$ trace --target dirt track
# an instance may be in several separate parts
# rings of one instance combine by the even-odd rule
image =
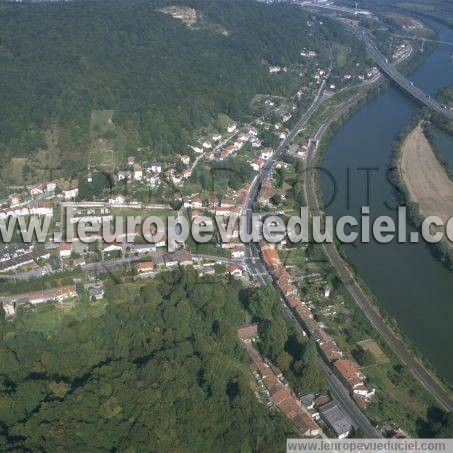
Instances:
[[[411,201],[418,203],[422,215],[425,216],[435,215],[440,217],[445,224],[450,217],[453,216],[453,184],[435,155],[420,126],[417,126],[409,135],[404,142],[400,164],[400,169],[403,180],[408,190]]]

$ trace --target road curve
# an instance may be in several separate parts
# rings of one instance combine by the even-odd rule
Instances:
[[[369,301],[365,293],[353,277],[347,265],[337,249],[335,243],[324,243],[323,246],[328,257],[343,282],[352,296],[374,327],[382,336],[394,352],[411,371],[416,378],[424,385],[441,405],[451,412],[453,404],[449,394],[412,354],[391,328],[387,324],[376,309]],[[314,145],[309,147],[307,155],[306,197],[309,210],[314,215],[319,215],[320,211],[317,196],[314,185],[312,168],[316,158],[318,147]],[[335,119],[349,108],[361,95],[356,95],[336,109],[320,127],[315,135],[316,143],[321,139],[324,133]]]

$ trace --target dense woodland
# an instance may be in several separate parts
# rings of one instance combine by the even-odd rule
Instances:
[[[238,121],[244,116],[251,98],[258,92],[281,94],[285,92],[289,76],[271,76],[264,63],[290,65],[305,45],[322,46],[318,39],[310,37],[304,12],[287,8],[271,7],[253,2],[234,1],[216,2],[186,1],[176,3],[193,6],[199,14],[200,26],[190,28],[181,21],[159,11],[162,6],[173,3],[155,0],[120,2],[112,1],[74,2],[63,4],[2,5],[0,9],[0,62],[2,69],[0,76],[0,151],[25,156],[34,148],[46,146],[44,131],[60,125],[59,145],[69,158],[72,152],[82,152],[88,145],[91,112],[96,109],[114,109],[113,120],[127,131],[130,145],[144,144],[159,145],[164,153],[176,150],[192,139],[194,131],[208,123],[222,111]]]
[[[279,412],[271,412],[257,401],[253,392],[255,381],[249,369],[250,359],[238,345],[236,327],[254,312],[246,307],[267,299],[266,311],[259,314],[266,317],[273,311],[279,328],[282,321],[284,329],[265,328],[262,349],[281,354],[288,339],[286,327],[274,305],[277,300],[270,289],[265,295],[242,290],[239,283],[218,277],[201,281],[195,271],[163,273],[154,284],[143,284],[135,297],[128,286],[108,281],[106,294],[111,302],[102,316],[81,321],[70,315],[64,317],[59,329],[50,333],[37,332],[29,325],[19,320],[12,324],[1,323],[0,358],[1,389],[0,394],[0,448],[13,447],[17,449],[87,451],[99,450],[162,451],[222,451],[227,445],[229,451],[277,451],[283,448],[287,436],[295,435],[292,427]]]
[[[299,8],[239,0],[212,1],[184,0],[175,3],[195,8],[198,22],[191,26],[160,11],[162,7],[176,4],[169,0],[134,0],[126,2],[100,0],[62,3],[4,4],[0,5],[0,86],[0,152],[3,157],[27,157],[37,149],[53,148],[51,166],[56,168],[60,165],[67,175],[86,165],[93,134],[90,118],[93,111],[113,110],[113,122],[118,128],[105,138],[115,142],[115,133],[125,137],[115,151],[122,156],[137,152],[137,147],[146,147],[147,158],[180,152],[197,137],[200,129],[216,122],[220,112],[237,121],[245,119],[253,97],[258,93],[281,95],[294,94],[296,87],[308,82],[291,69],[292,65],[306,64],[299,55],[303,48],[315,49],[322,64],[328,65],[326,40],[354,46],[352,38],[336,23],[324,19],[323,26]],[[268,65],[288,66],[288,73],[269,74]]]

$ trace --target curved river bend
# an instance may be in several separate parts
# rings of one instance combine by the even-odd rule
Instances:
[[[433,258],[426,244],[399,244],[395,242],[389,244],[357,243],[353,245],[344,245],[344,252],[379,303],[398,324],[403,333],[430,362],[444,379],[453,385],[453,274]],[[393,87],[365,105],[344,123],[329,145],[325,154],[323,165],[333,176],[337,184],[335,198],[325,211],[336,218],[348,214],[359,218],[360,207],[366,205],[367,195],[364,167],[370,169],[369,202],[372,218],[382,215],[397,217],[391,208],[396,206],[397,202],[393,189],[386,176],[392,156],[392,145],[398,135],[411,121],[420,106]],[[453,83],[453,63],[448,46],[439,46],[429,57],[425,64],[409,76],[410,80],[430,94],[434,94],[441,88]],[[428,24],[437,31],[441,41],[453,42],[453,30],[436,22],[428,20]],[[442,158],[453,162],[453,139],[443,137],[450,142],[442,141]],[[320,178],[325,201],[330,200],[333,194],[332,182],[325,175]],[[349,169],[349,191],[347,182]]]

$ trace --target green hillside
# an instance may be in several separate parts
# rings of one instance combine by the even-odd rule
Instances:
[[[96,155],[105,151],[95,149],[99,141],[106,140],[113,154],[113,164],[139,147],[160,156],[179,152],[197,136],[197,131],[215,121],[222,112],[237,121],[245,118],[252,98],[258,93],[281,95],[292,93],[299,86],[307,82],[294,71],[282,74],[269,74],[268,65],[290,66],[301,62],[300,51],[305,47],[317,51],[321,62],[327,63],[325,35],[344,43],[346,38],[335,24],[308,23],[313,17],[297,8],[241,0],[209,1],[178,1],[176,5],[192,9],[195,13],[193,24],[162,10],[175,2],[133,0],[125,2],[103,1],[1,5],[0,14],[0,154],[11,164],[2,176],[11,184],[19,183],[40,168],[51,168],[66,175],[86,165],[90,153]],[[112,115],[109,129],[96,129],[93,113],[105,111]]]

